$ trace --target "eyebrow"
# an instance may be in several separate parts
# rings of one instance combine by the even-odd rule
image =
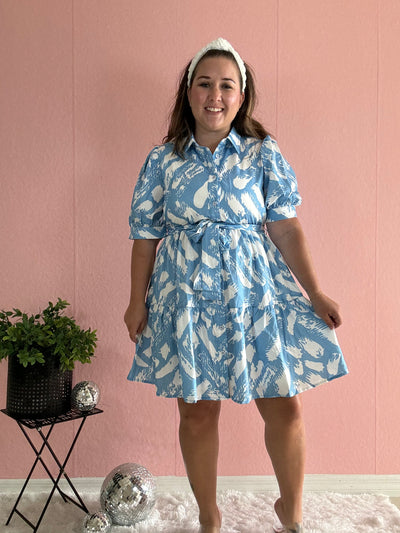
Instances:
[[[207,79],[207,80],[211,79],[211,77],[209,76],[202,75],[204,76],[200,76],[196,79]],[[223,81],[230,81],[234,83],[235,84],[236,84],[235,80],[234,80],[230,78],[222,78]]]

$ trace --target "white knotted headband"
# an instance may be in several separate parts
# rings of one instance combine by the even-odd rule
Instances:
[[[187,83],[188,87],[190,87],[193,74],[194,71],[199,62],[206,53],[211,50],[221,50],[229,52],[232,54],[238,66],[241,75],[242,81],[242,92],[244,92],[246,85],[246,68],[242,59],[236,50],[232,46],[228,41],[222,38],[218,38],[208,44],[195,55],[189,67]]]

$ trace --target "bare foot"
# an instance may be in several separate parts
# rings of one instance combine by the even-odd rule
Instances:
[[[288,523],[285,514],[283,504],[280,497],[277,499],[274,505],[275,512],[281,524],[274,526],[275,533],[303,533],[302,524],[297,522]]]
[[[221,526],[222,522],[222,515],[219,509],[218,508],[219,520],[219,525],[209,525],[203,524],[201,525],[198,533],[220,533]]]

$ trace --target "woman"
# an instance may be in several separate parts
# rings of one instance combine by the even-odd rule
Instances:
[[[125,319],[131,339],[136,343],[136,354],[128,379],[156,384],[158,395],[177,398],[180,415],[180,442],[189,480],[199,507],[200,533],[220,532],[221,517],[216,500],[218,443],[218,421],[222,399],[230,398],[239,403],[254,401],[265,423],[265,442],[280,487],[280,497],[274,505],[280,523],[273,526],[276,532],[302,532],[302,493],[304,473],[305,442],[300,393],[327,381],[346,374],[347,369],[333,330],[342,323],[338,305],[322,292],[295,209],[300,200],[293,171],[281,154],[276,143],[252,116],[255,103],[255,90],[252,72],[228,42],[220,38],[204,47],[186,68],[182,76],[165,143],[151,151],[142,169],[134,192],[130,222],[133,242],[131,296]],[[290,272],[292,271],[310,299],[303,297]]]

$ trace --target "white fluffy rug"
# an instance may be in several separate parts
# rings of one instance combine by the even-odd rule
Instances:
[[[395,507],[386,496],[369,494],[361,495],[346,495],[334,493],[307,493],[304,498],[305,533],[400,533],[400,510]],[[219,492],[219,503],[223,516],[223,524],[222,533],[272,533],[272,508],[276,495],[270,492],[262,493],[255,493],[232,491]],[[123,527],[113,526],[112,533],[198,533],[197,512],[194,500],[191,494],[186,492],[159,495],[156,505],[150,517],[135,527]],[[57,494],[50,504],[38,533],[81,533],[84,512],[73,505],[63,503]],[[0,494],[0,533],[28,533],[32,530],[15,513],[10,525],[6,527],[5,523],[14,504],[16,495]],[[22,510],[32,521],[36,521],[45,500],[45,495],[31,495],[26,496],[21,506]],[[99,510],[98,494],[82,494],[84,500],[91,512]]]

